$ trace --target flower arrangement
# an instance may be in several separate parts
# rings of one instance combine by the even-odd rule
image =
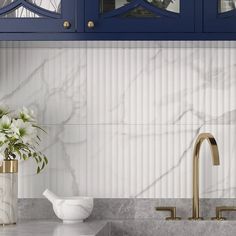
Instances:
[[[37,173],[41,172],[48,163],[47,157],[39,151],[37,149],[38,144],[39,146],[40,138],[37,133],[38,130],[41,130],[45,132],[40,126],[38,126],[35,119],[32,111],[25,108],[18,112],[12,112],[5,108],[0,108],[0,154],[3,158],[4,161],[14,160],[18,159],[19,160],[27,160],[31,158],[35,160],[37,164]]]

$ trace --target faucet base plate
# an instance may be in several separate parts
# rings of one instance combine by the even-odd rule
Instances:
[[[181,220],[181,217],[174,217],[176,218],[171,217],[167,217],[166,220]]]
[[[224,217],[219,217],[221,218],[216,217],[212,217],[211,220],[214,220],[223,221],[227,219]]]
[[[190,217],[189,220],[198,221],[205,219],[203,217],[193,218],[195,217]]]

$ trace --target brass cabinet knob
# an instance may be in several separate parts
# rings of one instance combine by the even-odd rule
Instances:
[[[95,27],[95,25],[93,21],[88,21],[87,26],[89,26],[87,27],[91,29]]]
[[[64,29],[70,29],[71,25],[72,24],[68,21],[64,21],[63,25]]]
[[[156,207],[155,210],[158,211],[165,211],[170,212],[170,217],[166,217],[166,220],[180,220],[181,218],[176,216],[176,207],[171,207],[167,206],[169,207]]]

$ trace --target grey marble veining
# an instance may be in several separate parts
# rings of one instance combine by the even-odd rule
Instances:
[[[111,220],[148,219],[163,220],[169,214],[165,212],[156,212],[154,207],[161,206],[175,206],[177,209],[177,215],[183,219],[187,219],[191,216],[192,204],[192,199],[94,199],[94,208],[89,220]],[[46,219],[57,219],[53,211],[51,204],[45,199],[19,199],[18,206],[18,210],[19,220]],[[202,217],[207,220],[215,216],[215,210],[216,206],[236,206],[236,199],[200,199],[200,212]],[[224,215],[227,219],[232,220],[236,220],[236,212],[225,212]]]
[[[74,225],[64,225],[61,223],[54,221],[32,221],[22,222],[14,226],[9,226],[4,228],[0,228],[0,232],[2,236],[12,236],[16,235],[21,236],[33,236],[31,235],[39,236],[43,235],[48,236],[119,236],[177,236],[175,235],[184,236],[230,236],[235,234],[236,227],[236,223],[232,221],[219,222],[211,221],[158,221],[148,219],[150,220],[145,220],[105,221],[96,221],[76,224]]]
[[[116,219],[131,219],[135,218],[136,203],[134,199],[94,199],[94,209],[91,216],[89,217],[92,219],[111,219],[109,220]]]
[[[19,199],[18,202],[18,212],[19,220],[31,220],[50,219],[55,219],[57,218],[53,210],[52,205],[47,199]]]
[[[22,222],[16,225],[5,227],[0,227],[0,234],[3,236],[33,236],[31,235],[40,236],[90,236],[177,236],[229,236],[235,235],[236,227],[236,221],[191,221],[187,220],[183,221],[159,221],[151,219],[141,220],[124,220],[96,221],[91,221],[83,223],[73,224],[66,225],[56,221],[28,221]]]
[[[192,199],[94,199],[94,210],[92,214],[85,224],[71,226],[69,225],[64,225],[60,222],[56,220],[50,203],[45,199],[19,199],[19,213],[20,223],[15,227],[11,227],[4,231],[0,230],[0,234],[4,236],[12,236],[16,234],[20,236],[32,235],[36,231],[36,236],[40,235],[71,236],[79,236],[83,231],[83,235],[112,236],[175,236],[226,236],[235,235],[236,227],[236,216],[235,212],[228,213],[224,213],[224,217],[227,217],[228,221],[212,221],[209,219],[215,215],[215,207],[223,205],[232,206],[236,205],[236,199],[201,199],[200,204],[201,214],[204,218],[204,221],[191,221],[187,220],[191,213],[191,207]],[[181,221],[165,221],[164,219],[168,214],[164,212],[155,212],[155,206],[177,206],[177,216],[183,217]],[[33,223],[27,221],[37,219]],[[47,220],[42,222],[42,219]],[[96,230],[97,234],[94,233]]]
[[[192,214],[192,199],[95,199],[95,203],[94,210],[90,218],[93,219],[112,219],[116,220],[123,219],[148,219],[163,220],[167,217],[169,213],[163,212],[159,212],[155,211],[155,207],[160,206],[173,206],[177,208],[177,215],[183,219],[188,219]],[[201,216],[205,219],[210,219],[215,216],[215,208],[218,206],[236,206],[236,199],[200,199],[200,212]],[[224,212],[224,216],[228,219],[232,220],[236,220],[236,212]]]
[[[236,229],[236,222],[232,221],[219,222],[211,221],[159,221],[148,219],[150,220],[137,220],[115,221],[111,221],[111,236],[230,236],[235,235]]]

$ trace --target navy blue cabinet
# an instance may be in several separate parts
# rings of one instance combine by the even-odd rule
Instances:
[[[167,33],[180,32],[194,32],[194,0],[85,0],[85,32],[120,33],[158,33],[163,32]]]
[[[11,33],[20,32],[24,33],[29,32],[45,33],[47,32],[51,33],[58,32],[71,32],[75,31],[76,27],[75,17],[76,7],[76,0],[11,0],[0,0],[0,32],[7,32]]]
[[[236,40],[236,0],[0,0],[0,40],[140,40],[144,39],[149,40]]]
[[[204,32],[214,32],[229,33],[236,32],[236,4],[235,0],[205,0],[204,3]]]

